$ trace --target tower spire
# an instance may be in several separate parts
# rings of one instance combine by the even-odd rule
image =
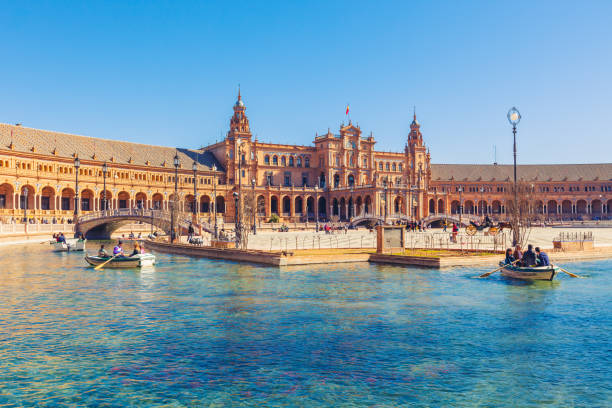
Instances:
[[[242,100],[241,99],[241,93],[240,84],[238,84],[238,89],[239,87],[238,92],[238,101]]]

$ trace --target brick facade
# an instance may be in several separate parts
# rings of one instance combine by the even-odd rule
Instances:
[[[216,204],[218,214],[232,222],[234,211],[232,193],[247,191],[257,197],[259,217],[266,220],[275,213],[287,222],[313,221],[318,210],[320,220],[336,220],[385,218],[389,220],[421,218],[461,212],[474,215],[488,214],[505,219],[512,167],[499,165],[432,165],[415,114],[403,152],[376,152],[373,135],[364,136],[361,129],[350,122],[341,126],[337,134],[329,132],[316,136],[310,146],[263,143],[252,136],[244,102],[239,94],[226,137],[221,142],[196,150],[145,145],[79,136],[0,124],[0,217],[5,222],[11,218],[21,218],[26,204],[29,218],[62,220],[71,219],[74,210],[75,176],[74,158],[79,156],[79,212],[102,210],[104,179],[101,166],[107,163],[106,195],[110,208],[168,208],[174,194],[174,156],[179,157],[178,182],[179,202],[183,210],[191,210],[194,200],[193,192],[195,183],[199,217],[210,218]],[[519,178],[533,187],[536,199],[531,210],[544,219],[574,219],[607,218],[612,207],[612,164],[589,164],[585,165],[541,165],[519,166]]]

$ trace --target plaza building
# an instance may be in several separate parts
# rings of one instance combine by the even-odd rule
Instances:
[[[164,147],[95,138],[29,128],[18,125],[0,124],[0,219],[4,222],[21,222],[24,215],[37,222],[66,222],[74,220],[76,204],[79,215],[104,209],[151,209],[168,210],[176,200],[182,211],[196,213],[200,220],[210,223],[215,214],[223,222],[233,222],[236,211],[233,197],[250,195],[255,203],[258,221],[265,222],[275,214],[285,223],[303,223],[319,221],[349,221],[354,222],[423,220],[430,222],[461,214],[465,220],[486,215],[499,219],[507,218],[512,199],[513,167],[506,165],[475,165],[433,164],[415,114],[412,119],[403,151],[393,152],[376,151],[373,134],[364,135],[360,127],[350,122],[341,125],[337,133],[330,131],[316,135],[310,145],[264,143],[252,136],[244,102],[239,93],[226,137],[220,142],[198,149]],[[596,164],[518,165],[518,179],[532,191],[528,210],[543,220],[609,218],[612,205],[612,163]]]

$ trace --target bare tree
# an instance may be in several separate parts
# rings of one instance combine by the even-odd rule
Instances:
[[[240,211],[241,216],[238,234],[240,234],[240,248],[244,250],[248,249],[248,240],[251,230],[258,208],[255,192],[251,189],[245,191],[241,200],[239,200],[241,206]]]
[[[506,212],[509,216],[509,221],[512,228],[513,242],[518,245],[525,246],[529,239],[532,225],[537,218],[535,188],[533,184],[522,180],[517,182],[516,207],[515,203],[514,184],[510,185],[506,192]]]

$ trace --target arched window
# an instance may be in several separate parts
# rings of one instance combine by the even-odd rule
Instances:
[[[271,164],[270,163],[270,157],[269,155],[265,155],[264,159],[264,163],[267,165]]]
[[[381,162],[379,162],[379,170],[381,170],[382,172],[383,168],[383,163]]]
[[[396,165],[397,164],[393,163],[392,168],[393,171],[396,171],[397,169]]]
[[[302,161],[301,157],[297,157],[296,162],[297,167],[301,167],[302,165]]]
[[[349,158],[349,164],[350,166],[354,166],[354,157],[352,153]]]
[[[304,162],[304,167],[309,168],[310,166],[310,159],[309,157],[305,157]]]
[[[294,158],[295,157],[291,156],[289,158],[289,166],[292,167],[294,166]]]
[[[389,171],[390,169],[390,165],[387,161],[385,168],[386,166],[386,170]]]
[[[354,177],[353,175],[349,175],[348,178],[348,185],[352,187],[353,185],[354,187],[355,181]]]
[[[273,165],[278,165],[278,158],[277,156],[273,156],[272,162],[273,160]]]
[[[400,172],[403,171],[403,166],[401,162],[399,165],[399,170]]]
[[[283,167],[286,166],[286,158],[287,157],[283,156],[281,158],[281,164]]]

